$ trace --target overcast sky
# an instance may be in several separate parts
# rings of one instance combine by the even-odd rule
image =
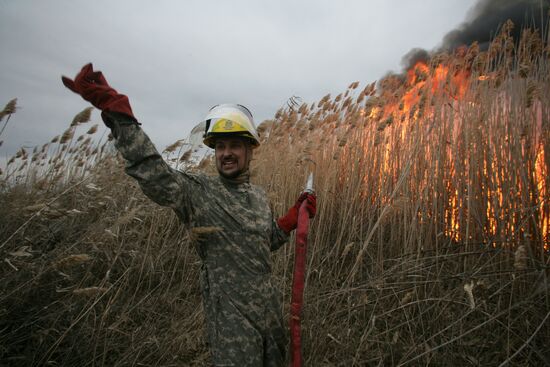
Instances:
[[[306,102],[314,102],[327,93],[339,94],[354,80],[364,85],[380,78],[389,71],[401,71],[401,57],[417,46],[429,50],[438,46],[446,33],[462,23],[476,0],[446,0],[268,1],[252,0],[212,1],[206,0],[178,1],[0,0],[0,109],[12,98],[18,98],[18,109],[1,137],[0,157],[11,155],[21,146],[41,145],[66,129],[74,115],[89,105],[62,85],[60,78],[62,74],[73,77],[86,62],[93,62],[95,68],[103,71],[111,86],[129,96],[134,113],[159,149],[185,136],[204,117],[211,106],[220,103],[239,103],[251,108],[257,124],[273,116],[290,96],[299,96]],[[100,122],[99,111],[94,111],[92,121]]]

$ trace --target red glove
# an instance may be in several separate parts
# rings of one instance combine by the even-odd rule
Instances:
[[[115,112],[125,114],[137,123],[137,119],[134,116],[127,96],[120,94],[108,84],[101,71],[93,71],[93,65],[90,63],[83,67],[79,73],[75,77],[74,81],[62,75],[62,81],[64,85],[72,91],[78,94],[84,99],[103,112]],[[103,119],[107,122],[106,117],[102,114]]]
[[[294,206],[290,208],[286,215],[281,217],[277,219],[277,224],[285,233],[289,234],[293,230],[297,228],[298,212],[300,207],[304,201],[310,218],[314,217],[316,213],[316,197],[314,193],[303,192],[300,196]]]

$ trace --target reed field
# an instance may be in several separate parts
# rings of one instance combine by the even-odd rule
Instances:
[[[550,46],[547,35],[527,29],[515,40],[510,37],[513,24],[507,22],[485,51],[475,44],[416,63],[405,75],[389,75],[377,82],[353,83],[341,94],[302,104],[294,97],[259,128],[263,141],[252,162],[252,181],[266,188],[277,216],[285,212],[303,189],[308,172],[314,171],[318,207],[310,229],[302,330],[305,366],[505,366],[550,366],[550,190]],[[91,108],[76,114],[67,130],[33,151],[21,148],[8,162],[0,175],[0,366],[207,366],[208,356],[198,280],[200,262],[193,245],[206,229],[184,227],[170,210],[150,202],[123,171],[124,163],[113,148],[106,128],[91,123]],[[284,295],[284,313],[288,318],[292,277],[294,239],[273,255],[274,278]],[[189,160],[191,152],[177,142],[162,153],[178,169],[216,174],[211,158],[195,164]],[[0,113],[1,123],[17,124],[17,107],[15,99]]]

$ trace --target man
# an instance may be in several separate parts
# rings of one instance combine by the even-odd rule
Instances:
[[[136,179],[145,194],[158,204],[172,208],[182,221],[192,227],[214,227],[218,229],[198,240],[197,251],[202,261],[201,276],[201,287],[207,323],[207,329],[213,364],[217,366],[280,366],[284,364],[287,344],[280,304],[280,292],[272,285],[270,252],[276,250],[287,241],[289,233],[297,226],[298,209],[304,200],[311,218],[316,214],[316,200],[313,194],[303,194],[285,216],[274,220],[265,192],[260,188],[249,183],[249,165],[255,148],[261,144],[251,114],[245,107],[238,105],[217,105],[207,115],[204,143],[215,150],[216,167],[220,176],[214,177],[177,171],[166,163],[141,128],[133,114],[127,97],[110,87],[103,75],[88,63],[76,76],[74,80],[62,76],[63,84],[101,110],[103,120],[112,131],[116,147],[127,162],[126,173]]]

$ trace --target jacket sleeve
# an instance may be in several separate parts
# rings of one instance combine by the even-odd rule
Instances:
[[[172,168],[164,161],[152,142],[142,129],[133,121],[123,115],[112,113],[104,113],[102,117],[108,121],[115,139],[115,146],[126,161],[125,172],[137,181],[145,195],[160,205],[170,207],[180,214],[187,214],[191,211],[190,192],[195,184],[192,179],[183,173]]]
[[[273,218],[272,223],[272,230],[271,247],[271,251],[275,251],[277,250],[288,241],[289,237],[289,235],[284,232],[278,225],[275,219],[276,218]]]

